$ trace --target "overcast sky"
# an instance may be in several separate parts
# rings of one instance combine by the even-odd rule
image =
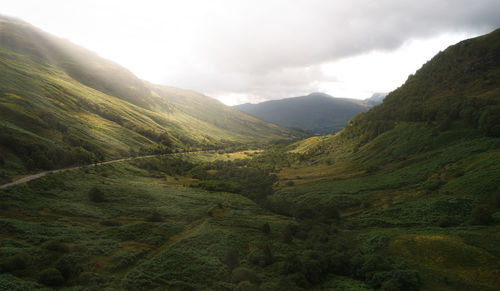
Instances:
[[[229,105],[304,95],[318,90],[337,97],[365,98],[376,92],[388,92],[400,86],[406,78],[439,51],[461,40],[489,32],[500,26],[500,0],[371,0],[336,1],[332,0],[230,0],[128,1],[2,0],[0,14],[18,17],[55,35],[66,38],[124,66],[141,78],[156,83],[195,90],[216,98]]]

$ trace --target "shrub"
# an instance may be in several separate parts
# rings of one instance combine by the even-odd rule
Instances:
[[[274,263],[275,259],[273,255],[269,246],[270,245],[266,245],[263,247],[264,263],[266,265],[270,265]]]
[[[395,270],[380,272],[375,273],[371,280],[372,286],[376,287],[380,287],[384,290],[402,290],[415,291],[420,290],[421,281],[418,272],[414,270],[403,269],[401,270]]]
[[[439,227],[444,227],[442,228],[458,226],[461,222],[458,218],[454,217],[447,216],[439,219],[438,224]]]
[[[294,181],[288,181],[284,184],[287,186],[294,186],[295,185]]]
[[[243,267],[238,267],[238,268],[233,269],[231,279],[233,283],[237,283],[245,281],[248,281],[255,284],[259,284],[260,280],[257,275],[253,270]]]
[[[499,191],[498,189],[494,195],[494,202],[496,207],[500,207],[500,188]]]
[[[114,220],[104,220],[100,222],[100,225],[105,226],[111,226],[109,227],[115,226],[119,226],[123,225],[119,222]]]
[[[500,136],[500,105],[496,105],[498,106],[493,106],[484,111],[479,120],[479,127],[487,136],[496,137]]]
[[[307,288],[309,284],[304,274],[300,273],[292,273],[294,274],[290,274],[287,276],[287,280],[294,283],[295,285],[303,288]]]
[[[77,276],[80,272],[81,271],[79,267],[74,260],[71,259],[66,257],[64,257],[57,261],[57,262],[55,266],[57,270],[61,273],[64,278],[69,279],[69,278]]]
[[[45,249],[48,250],[61,253],[65,253],[69,252],[69,249],[67,245],[61,242],[57,241],[48,241],[44,246]]]
[[[340,220],[340,213],[338,209],[334,206],[330,206],[332,205],[328,206],[325,206],[325,207],[321,209],[321,216],[325,219],[332,219],[337,221]]]
[[[263,224],[262,229],[263,233],[268,234],[269,234],[271,229],[270,230],[270,226],[268,222],[267,222]]]
[[[29,260],[27,256],[23,254],[17,254],[10,257],[9,257],[2,262],[0,264],[0,272],[11,272],[24,269],[26,268],[28,264],[28,260]]]
[[[289,228],[285,228],[282,235],[282,242],[288,244],[292,243],[293,239],[293,235]]]
[[[64,283],[65,280],[63,276],[60,272],[60,271],[54,268],[49,268],[42,271],[39,276],[39,282],[46,285],[51,286],[58,286]]]
[[[153,211],[147,219],[147,221],[152,222],[163,222],[164,220],[162,215],[157,211]]]
[[[333,250],[334,251],[331,251],[326,255],[328,259],[328,268],[330,272],[338,275],[342,275],[346,276],[350,274],[351,271],[350,268],[349,256],[348,256],[347,252],[341,252]]]
[[[233,290],[238,291],[257,291],[259,290],[258,286],[257,286],[253,284],[248,281],[243,281],[239,283]]]
[[[493,212],[491,208],[489,206],[485,205],[477,205],[473,210],[471,214],[472,218],[472,223],[475,224],[482,225],[486,225],[492,223],[494,220],[492,216]]]
[[[283,270],[285,274],[290,274],[299,272],[303,272],[302,264],[295,254],[290,254],[292,255],[288,255],[285,259],[283,267]]]
[[[89,198],[92,202],[99,203],[104,202],[106,201],[104,193],[99,189],[95,187],[89,191]]]
[[[230,270],[232,270],[240,265],[239,259],[239,255],[238,250],[233,248],[233,249],[228,250],[226,254],[224,259],[224,263],[228,266]]]

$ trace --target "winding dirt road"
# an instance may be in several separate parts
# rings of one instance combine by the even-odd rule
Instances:
[[[93,164],[66,168],[46,171],[31,175],[22,178],[12,182],[0,185],[0,189],[4,189],[9,187],[27,182],[44,176],[50,174],[65,171],[73,170],[88,167],[109,164],[124,161],[138,159],[154,157],[164,155],[166,154],[159,154],[157,155],[151,155],[135,157],[125,158],[109,161],[101,162]]]

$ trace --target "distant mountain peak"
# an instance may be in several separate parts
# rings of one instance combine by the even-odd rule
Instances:
[[[319,97],[325,97],[334,98],[334,97],[325,93],[321,92],[313,92],[309,94],[305,97],[314,97],[318,96]]]
[[[262,119],[276,124],[289,127],[302,129],[316,135],[323,135],[342,129],[352,117],[361,112],[367,111],[371,106],[359,100],[343,98],[336,98],[324,93],[318,92],[313,92],[305,96],[294,97],[268,101],[256,104],[240,104],[233,107],[239,110],[245,112]]]

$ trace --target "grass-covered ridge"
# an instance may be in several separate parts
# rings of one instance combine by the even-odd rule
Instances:
[[[65,40],[59,39],[18,20],[1,17],[0,22],[0,130],[1,175],[7,176],[39,169],[46,169],[140,154],[169,152],[182,150],[249,147],[274,141],[294,139],[304,134],[262,121],[226,106],[215,100],[195,92],[150,84],[139,79],[125,69]]]

